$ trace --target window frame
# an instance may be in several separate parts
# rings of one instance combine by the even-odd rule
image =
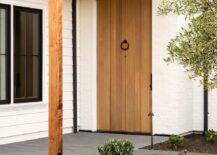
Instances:
[[[14,43],[13,41],[14,46],[13,61],[14,68],[13,77],[15,77],[15,47],[16,49],[15,45],[16,33],[15,28],[16,30],[16,11],[23,11],[33,13],[38,13],[40,18],[39,25],[39,33],[40,31],[39,37],[39,41],[40,45],[39,49],[39,57],[38,55],[39,61],[39,73],[38,77],[39,81],[38,90],[38,97],[20,98],[15,98],[15,91],[16,85],[15,78],[14,79],[13,84],[14,90],[13,94],[14,94],[13,100],[15,104],[21,103],[34,102],[41,102],[42,100],[43,88],[42,90],[43,80],[43,44],[43,10],[41,9],[30,8],[26,7],[18,6],[14,6],[13,9],[14,10],[13,15],[13,23],[14,21],[13,28],[13,37]]]
[[[0,100],[0,103],[1,105],[6,104],[10,104],[11,102],[11,5],[4,4],[0,3],[0,8],[3,9],[7,10],[8,14],[6,21],[7,19],[6,24],[9,28],[8,27],[7,32],[6,34],[8,35],[7,40],[7,44],[6,46],[8,50],[8,54],[6,54],[6,58],[5,60],[7,61],[6,66],[7,64],[6,69],[6,80],[7,78],[6,85],[6,99],[4,100]]]

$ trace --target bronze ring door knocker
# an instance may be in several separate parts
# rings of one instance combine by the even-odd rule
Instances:
[[[121,49],[125,51],[127,51],[128,50],[130,46],[127,40],[126,39],[122,41],[121,45]]]

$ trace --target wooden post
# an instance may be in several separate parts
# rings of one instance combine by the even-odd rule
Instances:
[[[62,155],[63,144],[62,135],[62,0],[49,0],[49,155]]]

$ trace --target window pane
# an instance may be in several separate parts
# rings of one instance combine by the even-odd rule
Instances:
[[[40,48],[39,41],[40,43],[39,37],[40,39],[39,34],[40,34],[39,21],[40,17],[39,14],[35,14],[29,13],[27,15],[27,35],[28,33],[27,38],[28,42],[27,47],[27,55],[38,55],[39,53]]]
[[[4,9],[0,9],[0,50],[1,48],[0,52],[1,54],[5,54],[6,50],[6,42],[7,38],[6,37],[6,10]]]
[[[42,25],[41,10],[34,10],[25,8],[15,7],[15,64],[15,88],[16,86],[15,93],[15,102],[20,102],[34,100],[40,100],[42,91],[40,87],[42,83],[41,78],[42,74],[41,69],[42,60],[41,56],[42,50],[41,46],[42,40],[41,33],[42,35]]]
[[[37,97],[38,95],[39,78],[38,80],[39,69],[38,67],[39,67],[38,57],[34,57],[30,56],[32,57],[27,57],[27,86],[28,84],[27,91],[27,97]]]
[[[16,11],[15,19],[16,19],[15,38],[15,45],[16,55],[26,55],[26,47],[27,39],[26,28],[27,30],[26,25],[27,25],[26,22],[26,15],[25,13]]]
[[[15,63],[15,71],[16,69],[15,75],[15,79],[14,77],[15,83],[15,97],[18,98],[25,98],[26,96],[26,56],[16,56]]]
[[[16,44],[15,42],[16,50],[16,54],[21,55],[38,55],[40,50],[40,27],[40,14],[36,13],[32,13],[21,11],[17,11],[16,14],[16,27],[17,31],[16,36]]]
[[[9,39],[10,35],[9,31],[10,26],[9,21],[10,23],[10,18],[9,11],[10,13],[9,7],[8,7],[4,5],[0,5],[0,103],[4,103],[9,102],[9,94],[10,86],[9,82],[10,82],[9,76],[10,64],[8,58],[9,60]]]
[[[6,75],[7,77],[6,73],[7,75],[6,68],[6,57],[5,55],[1,55],[0,58],[0,72],[1,70],[0,75],[0,100],[7,100],[6,89],[7,85],[6,84]]]

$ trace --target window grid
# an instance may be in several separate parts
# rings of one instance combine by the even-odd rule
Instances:
[[[24,97],[16,98],[16,90],[17,82],[16,77],[17,79],[16,70],[14,66],[14,103],[32,102],[37,101],[41,101],[42,99],[42,12],[41,10],[25,8],[23,7],[14,7],[14,18],[16,17],[16,12],[19,11],[27,13],[34,13],[38,14],[40,19],[38,24],[39,32],[40,33],[38,37],[39,49],[38,54],[28,54],[29,51],[27,50],[28,46],[26,43],[25,47],[26,45],[25,54],[18,53],[15,48],[14,51],[14,64],[15,64],[17,59],[24,58],[25,64],[25,84],[24,88],[25,90]],[[29,59],[36,59],[36,61],[38,65],[38,75],[37,80],[38,78],[38,82],[37,89],[38,87],[37,96],[35,97],[30,97],[29,98],[27,88],[28,90],[27,82],[28,84],[28,75],[27,77],[28,71],[28,63]],[[14,27],[15,25],[14,32],[14,46],[16,49],[16,44],[15,46],[16,40],[16,19],[14,19],[14,23],[15,21]],[[24,25],[26,26],[26,33],[29,31],[28,26]],[[33,53],[37,51],[32,51]],[[28,22],[28,19],[25,20]],[[25,36],[26,38],[28,37],[26,36]]]
[[[1,4],[0,2],[0,9],[5,10],[4,21],[4,26],[7,27],[4,39],[6,39],[1,42],[6,42],[5,47],[6,48],[1,49],[0,47],[0,59],[2,60],[0,65],[1,69],[3,68],[2,73],[3,71],[3,75],[0,74],[3,77],[5,73],[6,74],[4,80],[5,78],[6,84],[5,92],[2,91],[2,92],[6,94],[4,98],[6,98],[5,100],[1,100],[1,96],[0,97],[0,104],[12,104],[17,103],[34,102],[38,102],[42,101],[42,80],[43,74],[42,70],[43,62],[42,51],[43,43],[42,38],[43,40],[42,24],[43,26],[42,19],[42,10],[38,9],[34,9],[9,5]],[[37,36],[30,39],[38,38],[36,40],[38,39],[38,46],[37,50],[30,51],[29,53],[21,54],[16,54],[16,27],[16,11],[22,11],[31,14],[31,13],[36,14],[39,16],[38,24],[36,27],[38,33],[36,33]],[[32,77],[28,80],[36,79],[38,80],[36,88],[31,88],[35,90],[28,89],[34,92],[37,88],[37,95],[32,97],[33,96],[28,97],[22,98],[16,98],[16,93],[15,95],[16,87],[16,72],[15,70],[16,58],[21,58],[21,59],[25,58],[25,65],[28,66],[29,64],[33,67],[26,67],[26,74],[31,74]],[[36,66],[36,71],[30,71],[32,73],[29,73],[29,70],[30,70]],[[27,29],[27,33],[31,32],[31,29]],[[11,54],[11,47],[14,49],[12,50],[14,54]],[[33,19],[31,17],[28,20],[32,21]],[[37,78],[34,78],[34,75],[38,75]],[[13,75],[11,74],[11,70],[13,70]],[[26,45],[31,47],[33,45]],[[32,94],[27,92],[26,92],[26,94]],[[5,63],[5,66],[1,65]],[[1,89],[1,83],[0,85],[0,89]],[[26,83],[28,82],[26,79]],[[10,81],[13,80],[12,82]],[[35,86],[30,86],[33,87]],[[1,90],[0,94],[1,95]]]

